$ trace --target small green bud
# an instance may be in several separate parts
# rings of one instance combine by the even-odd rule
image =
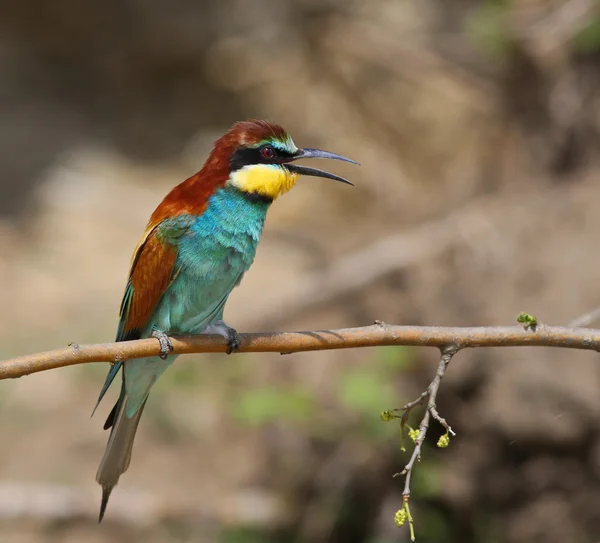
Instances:
[[[420,433],[419,429],[413,429],[411,428],[408,433],[409,437],[412,441],[416,443],[416,441],[418,438]]]
[[[517,322],[524,324],[526,329],[528,328],[532,328],[532,329],[536,327],[538,323],[537,317],[536,317],[525,312],[521,312],[518,316],[517,318]]]
[[[440,437],[437,443],[437,447],[441,448],[445,448],[449,446],[450,442],[450,437],[448,433],[447,433],[441,436],[440,436]]]
[[[395,513],[394,520],[395,524],[399,527],[402,527],[405,523],[407,519],[407,514],[404,508],[399,510]]]
[[[392,410],[386,410],[381,413],[380,417],[383,422],[389,422],[397,418],[395,414],[394,414]]]

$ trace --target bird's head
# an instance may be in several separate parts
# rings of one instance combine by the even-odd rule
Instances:
[[[303,158],[327,158],[358,164],[353,160],[337,154],[312,148],[298,149],[289,134],[280,126],[266,121],[251,120],[234,124],[227,134],[216,142],[213,154],[222,160],[228,157],[229,176],[226,183],[245,193],[259,196],[268,201],[272,201],[293,187],[299,175],[303,175],[327,178],[352,185],[349,181],[336,175],[314,168],[298,165],[296,161]]]

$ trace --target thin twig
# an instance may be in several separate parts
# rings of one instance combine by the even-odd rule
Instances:
[[[235,352],[278,352],[283,353],[377,346],[425,346],[443,348],[449,345],[455,345],[459,348],[476,347],[540,346],[600,351],[600,330],[585,328],[571,328],[543,325],[539,325],[535,331],[525,330],[522,326],[490,327],[442,327],[396,326],[379,323],[371,326],[345,329],[292,332],[241,334],[241,347]],[[159,341],[150,339],[113,343],[86,345],[76,345],[43,353],[22,356],[0,362],[0,379],[14,378],[50,369],[92,362],[112,362],[159,355]],[[175,354],[222,352],[227,350],[226,341],[221,336],[200,335],[187,337],[171,338]]]
[[[425,440],[431,416],[437,420],[449,431],[449,427],[445,420],[440,417],[436,410],[435,403],[440,384],[449,363],[454,355],[459,349],[455,344],[442,349],[442,353],[436,374],[427,389],[420,397],[421,401],[424,397],[429,396],[428,404],[419,427],[419,434],[415,442],[415,447],[409,461],[401,473],[406,476],[403,495],[407,497],[410,496],[410,484],[412,472],[415,462],[419,461],[423,442]],[[416,405],[416,401],[410,403]]]
[[[455,436],[455,434],[445,419],[440,416],[437,410],[436,403],[436,399],[439,387],[442,379],[452,358],[459,350],[456,345],[451,345],[442,350],[437,372],[434,378],[428,388],[429,396],[428,406],[427,408],[433,418],[445,428],[448,433]]]
[[[430,417],[430,411],[427,409],[419,426],[419,434],[416,440],[414,449],[410,459],[403,470],[400,475],[405,475],[405,483],[403,495],[408,496],[410,495],[410,484],[412,472],[415,462],[419,461],[422,445],[427,433]]]
[[[412,409],[418,405],[422,405],[424,401],[429,395],[429,389],[424,390],[418,398],[408,403],[401,409],[402,413],[400,418],[402,428],[406,423]]]
[[[415,540],[414,522],[409,507],[409,501],[411,490],[411,479],[415,463],[420,461],[422,446],[426,438],[431,418],[435,419],[445,428],[448,433],[455,434],[445,420],[439,414],[436,408],[436,399],[441,381],[453,356],[459,351],[459,347],[455,344],[451,344],[441,348],[441,355],[436,374],[426,390],[422,393],[418,399],[407,404],[401,419],[401,425],[408,411],[428,397],[428,404],[419,427],[419,433],[415,441],[415,446],[410,459],[403,470],[400,475],[405,475],[405,481],[403,493],[404,503],[403,507],[406,512],[410,530],[411,540]]]
[[[412,401],[407,403],[402,409],[395,408],[391,410],[387,410],[381,413],[381,419],[384,421],[390,421],[396,419],[400,419],[400,447],[402,451],[406,450],[404,446],[405,432],[405,428],[412,409],[418,405],[422,405],[429,392],[430,391],[426,390],[418,396],[419,397]],[[401,411],[401,415],[397,414]]]

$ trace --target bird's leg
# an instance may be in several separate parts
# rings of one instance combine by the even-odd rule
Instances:
[[[162,331],[157,329],[153,329],[151,336],[159,341],[160,345],[160,353],[159,355],[161,359],[165,360],[170,352],[173,351],[173,346],[167,334]]]
[[[204,331],[205,334],[217,334],[225,337],[228,341],[228,348],[226,352],[227,354],[231,354],[232,352],[240,347],[241,343],[240,337],[236,330],[230,327],[222,320],[218,320],[208,326]]]

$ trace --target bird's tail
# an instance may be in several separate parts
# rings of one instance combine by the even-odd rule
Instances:
[[[104,455],[100,464],[96,477],[97,482],[102,486],[102,497],[99,520],[103,518],[111,492],[121,476],[129,467],[134,439],[140,419],[150,391],[155,382],[174,361],[177,356],[170,356],[165,360],[155,357],[129,360],[122,365],[123,377],[121,391],[118,401],[109,415],[103,429],[112,428]],[[119,370],[111,370],[107,380],[108,386]],[[101,398],[108,387],[105,383],[101,393]]]
[[[129,467],[134,440],[137,429],[146,401],[146,399],[131,417],[127,416],[129,398],[123,385],[119,399],[106,422],[105,428],[112,426],[110,435],[105,452],[97,472],[96,480],[102,487],[102,497],[99,518],[101,522],[112,490],[117,483],[120,477]]]

